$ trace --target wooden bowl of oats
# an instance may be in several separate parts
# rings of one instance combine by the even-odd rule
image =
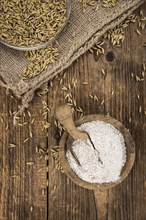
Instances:
[[[71,120],[71,110],[69,106],[64,105],[60,107],[63,109],[59,115],[60,121],[67,129],[64,133],[60,141],[59,148],[59,156],[62,168],[67,176],[75,183],[80,186],[85,188],[94,190],[95,199],[98,210],[98,215],[99,219],[106,219],[106,207],[108,200],[108,189],[109,189],[119,184],[127,177],[131,170],[133,166],[135,158],[135,144],[131,135],[127,129],[125,128],[123,124],[114,118],[107,116],[95,114],[96,115],[88,115],[81,118],[75,122],[75,129]],[[87,132],[90,137],[88,141],[76,139],[78,131],[83,132]]]
[[[27,0],[23,1],[24,0],[14,0],[10,1],[6,0],[1,0],[1,5],[0,28],[0,42],[14,49],[26,51],[39,49],[43,48],[52,43],[58,38],[67,24],[70,16],[71,8],[71,0],[60,0],[62,1],[56,0],[57,1],[51,0],[52,1],[44,0],[43,1],[37,0],[30,0],[32,1]]]

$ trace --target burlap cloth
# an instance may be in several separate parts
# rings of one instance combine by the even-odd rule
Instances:
[[[53,77],[66,68],[81,55],[84,53],[96,43],[100,36],[102,36],[108,29],[112,28],[121,22],[134,10],[144,1],[140,0],[117,0],[115,7],[105,8],[99,3],[99,8],[96,12],[91,6],[87,6],[85,14],[84,12],[83,14],[82,5],[78,0],[72,0],[71,5],[71,12],[70,21],[65,29],[62,33],[58,40],[59,44],[59,59],[53,64],[49,65],[47,69],[39,75],[31,79],[23,79],[20,74],[27,65],[27,61],[25,57],[25,52],[20,51],[11,49],[4,45],[0,43],[0,84],[5,87],[12,90],[14,94],[22,100],[23,106],[27,107],[28,102],[33,98],[34,92],[39,87]]]

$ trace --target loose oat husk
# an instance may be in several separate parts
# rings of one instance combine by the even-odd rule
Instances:
[[[99,55],[104,54],[105,50],[104,52],[104,46],[103,48],[104,44],[104,41],[101,40],[99,41],[95,44],[94,45],[91,49],[88,50],[92,53],[94,52],[92,51],[96,51],[96,55],[98,56]]]
[[[127,19],[116,27],[110,30],[108,30],[104,36],[104,38],[110,40],[111,44],[114,46],[121,46],[125,38],[125,28],[127,28],[130,22],[131,23],[135,23],[137,20],[138,18],[139,17],[134,14],[131,14]]]
[[[29,51],[26,53],[26,57],[29,62],[29,63],[26,69],[25,68],[21,74],[21,75],[26,78],[32,78],[38,75],[46,69],[49,64],[54,63],[57,59],[59,55],[58,48],[56,47],[50,46],[48,46],[45,48],[33,51]]]
[[[96,10],[97,5],[96,7],[96,3],[99,1],[97,0],[77,0],[82,3],[83,7],[83,10],[84,14],[88,5],[93,6]]]
[[[138,25],[141,30],[145,30],[144,29],[146,26],[146,16],[144,14],[143,10],[140,10],[138,22]]]
[[[59,146],[54,146],[51,150],[51,154],[54,161],[55,167],[56,169],[61,171],[63,174],[64,172],[59,159]]]
[[[79,2],[81,2],[83,6],[83,11],[85,14],[86,10],[86,9],[88,5],[91,6],[92,6],[93,10],[98,11],[99,7],[100,6],[96,4],[100,2],[100,0],[79,0]],[[117,1],[118,0],[101,0],[101,2],[102,6],[106,8],[113,7],[114,7]]]
[[[103,7],[107,7],[106,8],[110,7],[114,7],[117,1],[118,0],[102,0],[102,3]]]

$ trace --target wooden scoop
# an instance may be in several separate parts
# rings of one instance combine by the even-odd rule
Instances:
[[[56,117],[60,122],[63,126],[68,132],[74,140],[76,140],[80,139],[86,142],[87,142],[88,137],[89,138],[87,133],[82,131],[78,130],[74,124],[73,120],[72,115],[71,107],[67,105],[62,105],[56,108]],[[77,156],[76,155],[72,149],[71,145],[70,144],[69,149],[73,156],[75,158],[79,165],[80,165],[80,163]]]
[[[60,122],[63,126],[73,138],[75,140],[80,139],[86,141],[87,141],[88,137],[88,134],[85,132],[78,130],[74,124],[73,120],[72,115],[71,107],[67,105],[62,105],[56,108],[56,117]]]

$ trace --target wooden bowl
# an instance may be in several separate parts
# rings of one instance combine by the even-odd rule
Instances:
[[[135,144],[131,135],[127,129],[126,129],[122,123],[115,119],[111,117],[102,115],[89,115],[81,118],[75,122],[75,125],[78,126],[82,124],[82,123],[99,120],[112,125],[121,132],[124,138],[126,149],[126,161],[124,166],[122,169],[120,178],[118,181],[114,182],[100,184],[96,183],[90,183],[83,180],[78,177],[72,169],[69,164],[66,157],[67,143],[66,145],[69,135],[67,131],[65,131],[62,137],[60,142],[59,155],[61,164],[65,173],[72,181],[80,186],[88,189],[97,190],[101,190],[108,189],[115,186],[123,181],[127,176],[130,172],[133,166],[135,158]]]

